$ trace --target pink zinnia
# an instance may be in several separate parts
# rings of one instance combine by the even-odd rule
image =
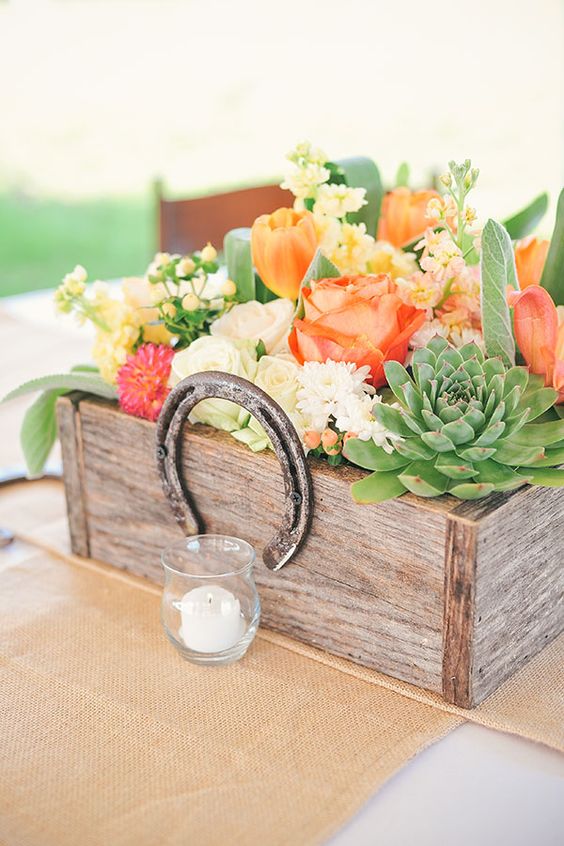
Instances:
[[[168,382],[174,350],[170,346],[147,343],[140,346],[134,355],[128,355],[126,363],[118,370],[117,381],[119,402],[121,407],[126,413],[153,421],[158,417],[164,402],[169,392]]]

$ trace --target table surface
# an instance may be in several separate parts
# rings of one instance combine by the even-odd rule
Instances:
[[[462,846],[479,843],[483,846],[532,846],[560,846],[564,829],[564,756],[543,746],[473,724],[464,724],[421,753],[394,776],[330,842],[330,846],[401,846],[412,842],[428,846],[452,842]],[[50,291],[0,300],[0,313],[11,317],[30,331],[21,333],[20,359],[29,355],[29,377],[67,368],[74,362],[87,360],[89,336],[70,322],[56,319],[50,301]],[[2,425],[0,464],[14,464],[22,460],[14,427]],[[29,339],[38,336],[52,339],[39,358],[30,353]],[[0,396],[12,387],[9,361],[0,374]]]

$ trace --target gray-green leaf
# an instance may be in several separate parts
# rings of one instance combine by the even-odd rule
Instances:
[[[352,223],[365,223],[368,234],[375,236],[379,219],[384,191],[378,167],[370,158],[360,156],[343,159],[337,162],[344,173],[346,184],[350,187],[362,187],[366,189],[366,196],[367,204],[354,214],[349,214],[348,217]]]
[[[28,381],[8,393],[1,401],[4,402],[31,393],[44,390],[61,389],[62,393],[75,390],[96,395],[108,399],[117,399],[116,389],[96,374],[88,372],[74,372],[70,373],[43,376]]]
[[[29,478],[40,476],[57,437],[57,425],[55,407],[58,397],[66,391],[63,390],[50,390],[42,392],[39,396],[27,410],[23,420],[20,432],[20,440],[26,462]]]
[[[484,228],[482,238],[481,279],[481,302],[483,333],[488,356],[499,356],[506,366],[511,368],[515,363],[515,346],[510,315],[505,291],[508,285],[518,288],[513,250],[510,238],[504,227],[490,218]]]

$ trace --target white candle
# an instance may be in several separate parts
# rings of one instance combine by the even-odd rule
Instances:
[[[216,585],[203,585],[192,590],[185,594],[180,602],[181,622],[180,635],[187,647],[197,652],[210,653],[223,651],[235,645],[245,632],[245,621],[241,611],[239,600],[229,591]]]

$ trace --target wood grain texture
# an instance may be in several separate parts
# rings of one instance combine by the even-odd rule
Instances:
[[[479,523],[475,593],[475,625],[471,679],[474,703],[478,703],[492,693],[502,681],[521,667],[564,629],[564,491],[529,487],[520,491]]]
[[[183,435],[182,464],[195,502],[208,530],[241,536],[256,546],[259,558],[255,573],[262,603],[263,625],[401,679],[438,692],[457,704],[468,708],[486,696],[563,628],[561,586],[564,495],[561,491],[528,488],[475,503],[463,503],[449,496],[424,500],[409,495],[380,505],[358,506],[350,498],[349,485],[365,474],[357,467],[330,468],[325,462],[311,461],[315,508],[310,534],[296,557],[279,572],[268,571],[260,561],[260,552],[281,522],[285,494],[279,462],[270,451],[256,455],[228,435],[203,426],[187,427]],[[160,552],[181,534],[163,494],[155,459],[155,424],[127,416],[107,401],[90,398],[79,401],[80,421],[73,424],[83,450],[72,447],[73,427],[64,424],[61,432],[65,454],[65,472],[73,549],[81,555],[80,543],[86,530],[90,556],[161,582]],[[74,507],[79,486],[83,493],[82,509]]]
[[[264,625],[429,689],[441,691],[444,543],[447,503],[422,508],[415,497],[376,506],[358,507],[350,499],[349,484],[364,474],[355,468],[335,469],[320,461],[312,464],[316,507],[309,537],[293,561],[277,573],[268,571],[259,563],[256,569]],[[161,581],[160,551],[179,538],[179,530],[162,492],[154,457],[155,425],[123,415],[104,401],[90,400],[80,403],[91,556]],[[188,427],[182,461],[190,489],[209,531],[239,535],[252,543],[259,553],[280,524],[284,500],[282,478],[278,461],[270,451],[257,456],[225,434],[200,426]]]
[[[447,525],[445,563],[445,600],[443,646],[443,695],[446,700],[467,708],[473,705],[473,694],[471,686],[472,675],[471,671],[474,628],[474,597],[476,574],[477,523],[454,518],[450,518]]]
[[[90,556],[89,537],[85,500],[86,494],[86,487],[84,483],[81,423],[78,407],[78,396],[71,394],[61,397],[57,402],[57,416],[59,435],[61,444],[65,478],[65,492],[72,549],[78,554],[86,557]]]

